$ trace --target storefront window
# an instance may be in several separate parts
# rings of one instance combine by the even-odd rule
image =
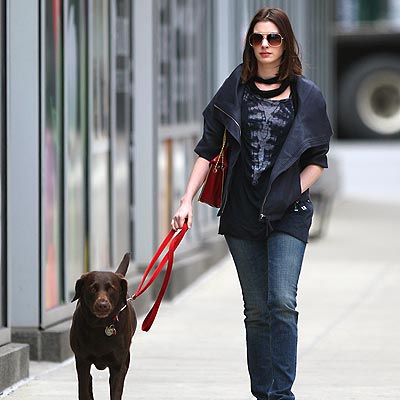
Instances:
[[[130,155],[132,124],[132,53],[131,0],[118,0],[114,3],[104,0],[83,1],[79,0],[42,0],[43,23],[42,60],[42,102],[41,171],[42,242],[44,309],[49,310],[66,303],[73,297],[76,279],[84,272],[90,269],[105,269],[117,263],[125,252],[132,250],[130,209],[132,194]]]
[[[63,299],[62,259],[61,255],[62,222],[61,205],[62,173],[62,110],[63,88],[62,78],[63,74],[62,51],[62,5],[60,1],[46,0],[44,4],[45,8],[43,58],[44,62],[43,85],[44,90],[43,97],[43,109],[42,154],[42,229],[44,274],[45,296],[45,310],[50,309],[60,304]]]
[[[185,0],[173,0],[167,1],[158,1],[159,18],[158,55],[160,64],[159,77],[159,83],[160,93],[159,100],[160,120],[161,124],[169,124],[184,123],[198,120],[205,102],[207,82],[207,48],[206,33],[210,27],[207,18],[207,12],[210,7],[209,1],[197,2]]]
[[[159,185],[159,234],[161,238],[170,228],[170,220],[172,214],[178,205],[188,178],[188,165],[194,164],[194,154],[193,149],[201,134],[202,111],[208,100],[211,77],[209,65],[213,65],[210,59],[212,44],[208,33],[212,30],[212,5],[210,1],[173,0],[167,1],[159,0],[157,3],[159,20],[158,29],[157,45],[159,64],[158,82],[159,136],[160,140],[158,157]],[[197,224],[188,236],[189,241],[194,234],[201,235],[209,225],[215,223],[215,217],[203,207],[199,212],[202,225]]]
[[[67,296],[69,301],[73,297],[75,280],[85,271],[86,227],[86,173],[85,161],[87,132],[87,80],[86,76],[87,64],[86,26],[86,4],[80,0],[68,0],[66,13],[64,46],[65,56],[65,105],[66,165],[65,169],[66,189],[66,216],[66,232],[65,253]]]
[[[130,251],[134,254],[131,243],[130,207],[132,195],[131,190],[130,157],[132,122],[132,104],[131,100],[132,82],[132,45],[131,40],[132,36],[131,13],[132,2],[129,0],[117,0],[115,4],[116,9],[115,34],[115,42],[113,46],[115,50],[115,61],[114,65],[116,94],[115,92],[115,155],[113,165],[113,190],[115,202],[114,206],[115,212],[115,235],[114,256],[113,265],[119,262],[125,252]]]
[[[109,1],[103,0],[95,0],[91,2],[92,8],[89,15],[92,20],[89,45],[91,57],[90,64],[91,79],[89,96],[91,104],[90,117],[90,200],[90,266],[94,269],[108,268],[111,263],[111,259],[110,188],[110,93],[109,69],[110,57]]]

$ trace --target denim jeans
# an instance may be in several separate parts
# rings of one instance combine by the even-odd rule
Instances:
[[[244,240],[225,235],[226,240],[236,266],[243,294],[247,349],[247,360],[251,383],[252,394],[259,400],[291,400],[295,399],[292,389],[296,373],[297,351],[297,329],[298,313],[296,309],[297,286],[306,245],[303,241],[285,233],[273,232],[269,237],[261,241]]]

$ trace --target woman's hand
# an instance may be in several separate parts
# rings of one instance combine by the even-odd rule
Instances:
[[[190,201],[183,199],[181,200],[181,204],[180,206],[173,217],[171,221],[171,225],[172,229],[177,230],[182,228],[184,224],[184,223],[187,219],[188,228],[190,229],[192,225],[193,213],[193,209],[191,201]]]
[[[193,215],[193,211],[192,202],[195,195],[201,186],[205,179],[208,172],[209,166],[209,161],[201,157],[199,157],[196,161],[193,168],[185,193],[181,201],[180,206],[174,215],[171,221],[171,227],[175,230],[181,229],[183,226],[186,219],[189,230],[192,226]]]
[[[318,165],[311,164],[306,167],[303,170],[300,174],[301,193],[303,193],[308,189],[316,182],[323,172],[323,168],[322,167]]]

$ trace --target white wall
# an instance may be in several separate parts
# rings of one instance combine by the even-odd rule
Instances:
[[[332,143],[330,155],[336,159],[341,178],[340,183],[341,187],[340,191],[342,196],[346,198],[362,199],[367,201],[376,202],[400,203],[400,141],[387,143],[385,142],[354,142],[350,143],[342,142],[336,142]]]

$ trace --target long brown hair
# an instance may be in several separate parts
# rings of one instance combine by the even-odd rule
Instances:
[[[287,78],[292,79],[296,75],[302,75],[302,66],[299,55],[299,46],[294,34],[291,24],[287,15],[284,11],[278,8],[268,8],[266,7],[259,10],[253,18],[247,32],[245,46],[243,53],[243,67],[241,75],[241,79],[243,83],[247,82],[257,74],[257,60],[255,56],[253,48],[250,46],[249,39],[254,30],[254,26],[259,22],[264,22],[269,21],[275,24],[284,39],[282,45],[284,46],[284,50],[280,64],[278,77],[279,81],[283,80]]]

